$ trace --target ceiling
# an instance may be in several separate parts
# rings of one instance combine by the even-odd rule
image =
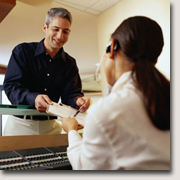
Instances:
[[[51,2],[53,1],[51,0],[16,0],[24,3],[25,3],[32,6],[40,6],[46,2],[52,3]]]
[[[61,4],[69,6],[74,8],[97,16],[97,15],[101,14],[101,13],[117,3],[121,1],[122,0],[53,0],[54,2],[61,3]]]

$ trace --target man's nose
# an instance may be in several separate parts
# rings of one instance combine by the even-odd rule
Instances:
[[[57,32],[57,36],[59,39],[63,39],[63,34],[62,30],[59,30],[58,34]]]

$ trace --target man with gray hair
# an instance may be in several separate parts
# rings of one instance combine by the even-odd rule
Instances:
[[[45,38],[39,42],[23,43],[16,46],[13,50],[6,73],[4,83],[4,89],[8,98],[12,104],[21,105],[32,105],[40,112],[45,112],[48,105],[52,105],[52,101],[58,102],[60,98],[62,103],[78,109],[80,107],[84,104],[84,106],[81,112],[85,112],[88,108],[90,104],[90,98],[84,95],[81,91],[81,87],[82,87],[77,65],[75,59],[73,58],[64,51],[63,46],[68,40],[71,30],[72,17],[70,12],[63,8],[51,8],[47,13],[45,22],[43,25],[43,30],[45,34]],[[56,121],[57,117],[53,116],[28,116],[25,118],[22,116],[13,116],[9,116],[9,117],[6,123],[4,131],[4,135],[21,135],[44,134],[54,134],[61,133],[61,125]]]

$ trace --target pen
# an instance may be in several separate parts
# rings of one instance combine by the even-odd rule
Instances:
[[[86,104],[83,104],[76,112],[74,116],[75,118],[77,115],[84,106]]]

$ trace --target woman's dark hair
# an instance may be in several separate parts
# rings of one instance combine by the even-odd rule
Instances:
[[[164,44],[163,35],[161,28],[155,21],[149,18],[141,16],[134,16],[136,17],[131,17],[123,21],[120,25],[115,31],[112,35],[112,38],[117,40],[119,44],[121,50],[127,57],[129,61],[135,62],[135,65],[132,71],[132,76],[133,80],[137,86],[137,87],[143,94],[143,100],[148,113],[150,118],[155,126],[159,129],[164,130],[170,129],[170,81],[165,78],[157,69],[155,65],[157,61],[158,57],[161,53]]]

